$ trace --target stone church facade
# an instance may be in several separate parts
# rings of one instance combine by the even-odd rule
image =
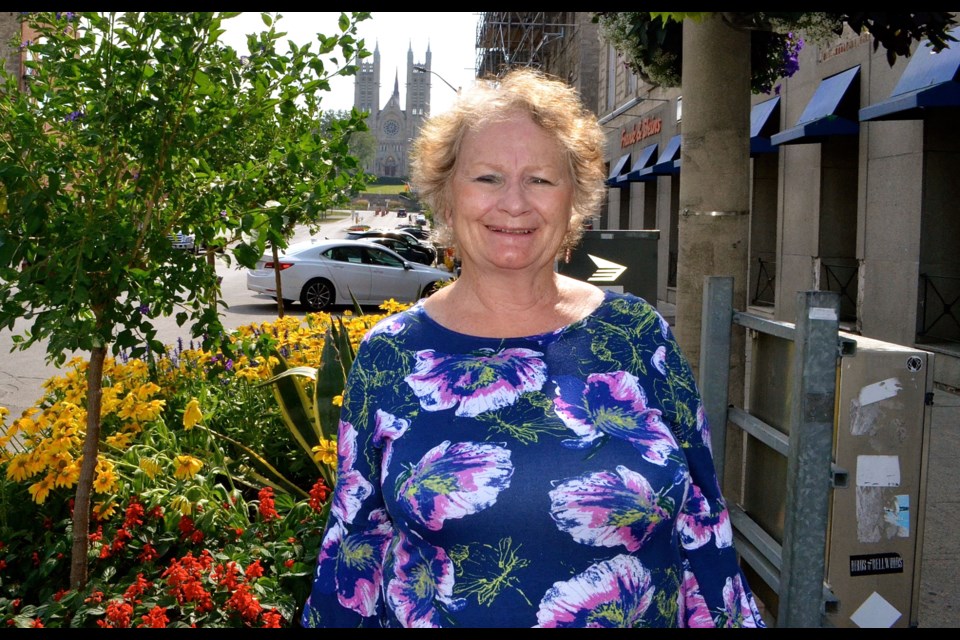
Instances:
[[[424,62],[415,62],[412,47],[408,49],[405,80],[405,97],[402,103],[399,91],[399,71],[395,75],[393,92],[385,105],[380,106],[381,60],[378,44],[372,56],[372,62],[361,61],[355,78],[355,91],[354,106],[359,110],[370,112],[367,121],[370,132],[376,137],[376,152],[374,158],[364,169],[369,173],[381,177],[406,179],[409,175],[408,154],[409,148],[425,118],[429,115],[431,63],[432,55],[428,44]]]

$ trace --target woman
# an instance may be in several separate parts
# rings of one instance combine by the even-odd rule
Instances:
[[[728,517],[713,468],[706,425],[692,374],[666,323],[652,306],[630,294],[615,294],[554,272],[555,262],[580,239],[584,218],[596,211],[603,196],[603,131],[571,87],[530,70],[515,70],[498,82],[480,82],[449,110],[428,120],[414,146],[413,178],[433,212],[440,245],[454,247],[463,266],[459,279],[406,311],[381,321],[363,340],[348,378],[340,421],[337,489],[302,621],[305,626],[534,627],[627,626],[763,626],[754,598],[738,566]]]

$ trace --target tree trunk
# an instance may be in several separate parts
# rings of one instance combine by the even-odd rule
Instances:
[[[276,244],[271,243],[272,254],[275,278],[275,287],[277,294],[276,303],[277,301],[278,318],[284,318],[285,312],[282,291],[281,271],[279,263],[279,252]]]
[[[676,327],[676,338],[699,378],[699,367],[704,278],[713,275],[734,277],[734,310],[745,310],[748,265],[749,193],[750,32],[731,28],[716,14],[709,14],[701,20],[685,19],[683,26],[683,65],[682,162],[679,202]],[[732,403],[742,406],[744,387],[745,342],[743,329],[734,326],[731,345],[730,398]],[[738,429],[731,429],[726,440],[727,479],[721,478],[728,498],[736,497],[735,479],[739,469],[741,439]],[[727,425],[711,425],[713,430]]]
[[[94,348],[91,352],[87,375],[87,423],[84,441],[80,474],[78,480],[73,513],[73,536],[70,585],[71,589],[79,591],[86,586],[88,565],[89,531],[92,486],[97,463],[100,437],[103,369],[107,349],[105,345]]]

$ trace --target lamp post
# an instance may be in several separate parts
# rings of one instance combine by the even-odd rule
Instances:
[[[453,91],[458,94],[460,93],[460,89],[456,88],[439,74],[421,65],[414,65],[413,67],[414,71],[422,73],[431,73],[437,77]]]

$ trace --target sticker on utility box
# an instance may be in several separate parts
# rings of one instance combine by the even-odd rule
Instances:
[[[898,553],[893,552],[851,556],[849,564],[851,576],[859,576],[898,573],[903,573],[904,567],[904,562],[902,556]]]

